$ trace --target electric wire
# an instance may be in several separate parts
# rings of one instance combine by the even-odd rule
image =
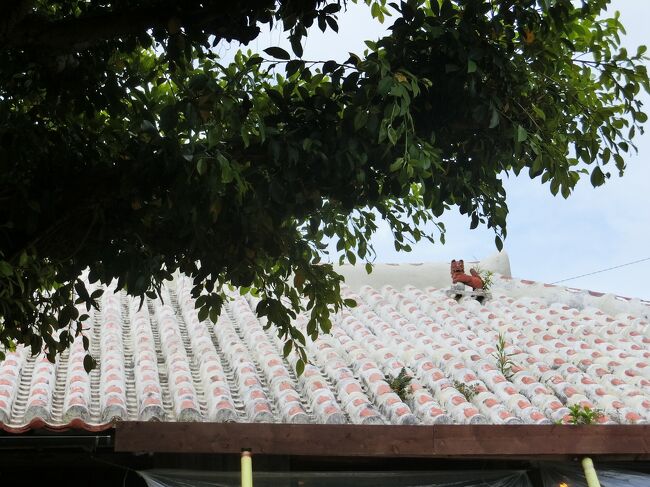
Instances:
[[[588,273],[552,282],[549,284],[556,284],[576,279],[597,274],[624,267],[635,264],[650,260],[650,256],[645,258],[623,264],[603,269]]]

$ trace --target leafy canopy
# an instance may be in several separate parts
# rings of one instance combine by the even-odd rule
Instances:
[[[4,6],[0,22],[0,343],[7,349],[20,342],[53,358],[84,331],[85,311],[96,305],[102,291],[94,284],[114,282],[134,296],[154,298],[163,282],[179,271],[191,277],[200,319],[216,319],[224,301],[223,286],[233,285],[261,296],[257,312],[287,340],[286,354],[296,345],[304,362],[304,335],[291,324],[298,312],[309,312],[308,335],[329,331],[331,313],[347,304],[340,296],[341,277],[321,260],[327,239],[334,239],[341,262],[373,261],[371,241],[378,216],[390,223],[396,248],[408,251],[413,241],[444,239],[444,228],[436,219],[453,206],[471,219],[471,228],[481,223],[495,230],[498,249],[506,235],[507,198],[500,178],[506,173],[526,174],[550,185],[551,192],[567,197],[583,174],[596,186],[625,169],[625,155],[635,149],[632,140],[647,119],[637,95],[649,87],[643,47],[632,53],[619,46],[623,28],[617,17],[603,18],[607,1],[535,0],[413,0],[388,4],[383,0],[364,0],[375,20],[395,19],[389,34],[343,62],[303,60],[301,41],[310,27],[338,31],[337,17],[345,14],[344,2],[319,0],[309,2],[161,0],[118,1],[43,0]],[[238,52],[230,63],[218,57],[213,46],[226,39],[246,43],[257,37],[263,24],[282,26],[294,52],[273,46],[262,53]]]

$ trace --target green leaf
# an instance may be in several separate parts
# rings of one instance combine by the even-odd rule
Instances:
[[[537,117],[544,121],[546,120],[546,116],[543,110],[542,110],[538,107],[534,105],[533,104],[532,108]]]
[[[283,357],[288,357],[293,347],[293,343],[291,340],[287,340],[284,345],[283,350]]]
[[[246,62],[245,67],[250,67],[255,66],[260,64],[265,60],[257,54],[253,54]]]
[[[198,320],[201,322],[205,321],[208,317],[209,316],[210,308],[208,305],[205,305],[199,310],[198,315]]]
[[[7,277],[13,274],[13,268],[9,262],[4,261],[0,261],[0,275],[4,277]]]
[[[298,359],[296,362],[296,373],[299,377],[303,374],[305,367],[305,363],[302,359]]]
[[[264,52],[273,57],[277,59],[285,60],[289,60],[290,58],[290,54],[285,50],[279,47],[270,47],[266,49],[264,49]]]
[[[561,185],[561,193],[563,197],[563,198],[567,199],[570,196],[571,190],[570,186],[568,184],[565,184]]]
[[[323,7],[322,12],[329,15],[339,12],[341,10],[341,6],[340,5],[335,3],[331,3]]]
[[[295,73],[300,70],[304,68],[304,61],[295,59],[290,61],[286,64],[286,73],[288,77],[292,76]]]
[[[477,214],[472,212],[471,219],[470,229],[476,229],[479,223],[479,218]]]
[[[490,128],[495,128],[499,123],[499,111],[494,108],[493,107],[489,127]]]
[[[233,181],[234,177],[234,173],[231,165],[229,161],[220,153],[217,157],[220,163],[221,173],[221,179],[223,183],[227,184]]]
[[[292,48],[292,49],[296,56],[301,57],[302,57],[303,53],[303,48],[301,43],[301,39],[297,37],[291,37],[290,41]],[[288,52],[287,55],[288,57]],[[285,58],[288,59],[290,58]]]
[[[400,157],[401,158],[397,158],[389,167],[389,172],[394,172],[398,170],[402,167],[404,163],[404,159]]]
[[[358,131],[360,129],[364,127],[368,119],[368,115],[364,110],[360,110],[355,114],[354,121],[354,129]]]
[[[392,145],[395,145],[397,141],[397,134],[395,130],[391,125],[387,129],[387,134],[388,138]]]
[[[159,120],[160,129],[166,132],[174,129],[178,123],[178,111],[175,106],[165,106],[160,113],[160,122]]]
[[[517,142],[522,142],[526,140],[528,136],[528,134],[526,130],[523,126],[519,125],[518,124],[517,131]]]
[[[373,2],[371,8],[371,14],[373,18],[378,18],[381,14],[381,9],[380,5],[376,2]]]
[[[198,160],[196,167],[197,171],[199,175],[203,175],[205,172],[207,168],[207,164],[205,159],[202,158]]]
[[[331,16],[327,16],[326,19],[326,21],[328,25],[334,32],[338,32],[339,29],[337,21],[332,17]]]
[[[210,309],[209,316],[211,322],[216,324],[216,323],[218,319],[220,310],[218,307],[215,306]]]
[[[503,243],[501,238],[497,235],[496,237],[495,235],[495,244],[498,251],[501,251],[503,248]]]
[[[97,366],[96,360],[90,355],[88,354],[84,356],[83,365],[86,372],[89,373]]]
[[[473,73],[477,70],[477,66],[476,62],[471,59],[468,59],[467,66],[467,73]]]
[[[605,176],[600,167],[596,166],[593,170],[591,174],[590,181],[592,185],[592,186],[597,187],[603,185],[605,181]]]

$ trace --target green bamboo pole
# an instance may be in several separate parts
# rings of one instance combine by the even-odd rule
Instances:
[[[247,450],[243,450],[241,453],[241,487],[253,487],[252,470],[252,457],[251,452]]]
[[[588,487],[601,487],[594,466],[593,461],[588,457],[584,457],[582,460],[582,464],[584,471]]]

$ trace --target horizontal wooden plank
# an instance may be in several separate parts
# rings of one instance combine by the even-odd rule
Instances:
[[[490,458],[512,456],[520,457],[597,455],[616,456],[639,456],[646,457],[650,455],[650,425],[571,426],[561,425],[536,426],[532,425],[452,425],[418,426],[304,425],[277,424],[118,422],[116,426],[115,450],[121,452],[238,453],[243,449],[249,449],[258,454],[334,456],[461,458]]]
[[[433,449],[433,430],[416,426],[393,426],[387,428],[380,426],[291,424],[185,423],[121,422],[116,425],[115,451],[191,452],[196,453],[238,453],[243,449],[249,449],[258,454],[306,455],[359,456],[410,457],[419,456],[428,456]]]
[[[516,455],[532,456],[615,455],[650,455],[650,425],[599,425],[581,426],[559,425],[441,425],[435,427],[434,440],[434,449],[437,455],[443,454],[451,456],[481,456],[495,454],[507,456]]]

